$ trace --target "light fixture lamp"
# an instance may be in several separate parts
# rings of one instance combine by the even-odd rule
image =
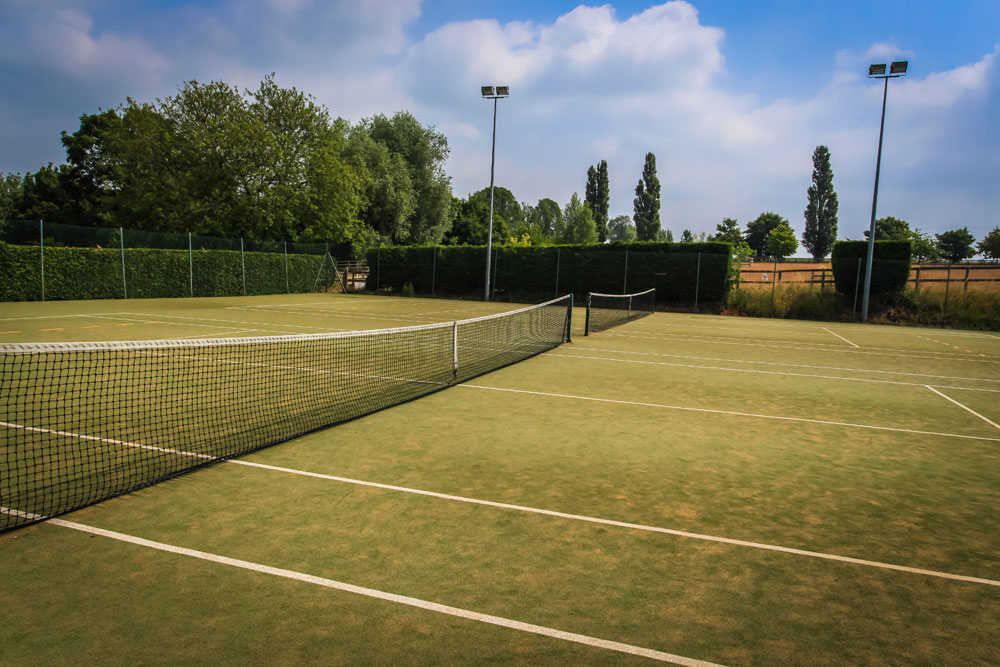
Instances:
[[[492,250],[492,240],[494,205],[494,185],[495,163],[496,133],[497,103],[498,99],[509,97],[509,86],[501,86],[485,85],[480,87],[483,99],[492,99],[494,103],[490,186],[490,202],[488,235],[486,259],[485,284],[484,301],[490,301],[490,281]]]

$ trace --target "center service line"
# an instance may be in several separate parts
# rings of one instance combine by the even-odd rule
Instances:
[[[48,519],[48,523],[148,548],[311,584],[456,617],[612,651],[629,654],[687,667],[723,667],[717,664],[623,643],[570,632],[482,613],[383,591],[289,570],[154,541],[126,534],[59,519]]]
[[[995,428],[1000,429],[1000,425],[996,423],[961,403],[951,398],[929,385],[923,385],[929,390],[951,402],[967,411],[986,422]]]

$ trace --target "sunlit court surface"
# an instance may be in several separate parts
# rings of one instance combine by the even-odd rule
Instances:
[[[674,664],[689,665],[1000,664],[1000,337],[996,333],[663,313],[584,336],[585,313],[578,300],[572,316],[572,340],[490,373],[434,387],[427,395],[119,496],[0,534],[0,663],[15,665],[105,664]],[[0,348],[24,343],[257,338],[449,323],[518,309],[526,304],[336,294],[305,294],[258,297],[0,304]],[[170,442],[144,443],[3,420],[4,450],[27,428],[41,430],[70,459],[98,450],[113,463],[141,446],[170,449]],[[273,377],[273,403],[279,407],[324,378],[287,363],[282,368],[253,366],[253,378]],[[158,394],[134,383],[116,403],[123,420]],[[280,409],[260,411],[252,427],[266,434]],[[176,423],[178,438],[214,422],[206,409],[201,423]],[[48,405],[38,415],[73,414],[80,406]],[[164,360],[164,373],[201,358]],[[238,401],[243,388],[226,386],[226,401]],[[426,357],[417,344],[400,359]],[[240,369],[258,362],[225,359]],[[189,392],[213,393],[211,383]]]

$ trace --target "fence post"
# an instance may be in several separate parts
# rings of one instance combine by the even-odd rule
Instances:
[[[246,296],[246,272],[245,268],[244,247],[244,242],[241,236],[240,238],[241,248],[241,267],[243,290],[243,295]]]
[[[964,287],[963,292],[967,294],[968,287],[970,268],[969,266],[965,267],[965,272]]]
[[[432,288],[431,295],[434,296],[436,295],[436,262],[437,246],[434,246],[432,258]]]
[[[771,298],[772,312],[774,308],[774,298],[776,285],[778,278],[776,266],[776,261],[773,265],[772,276],[772,293]]]
[[[921,268],[919,265],[915,267],[915,290],[919,291],[920,273]]]
[[[121,260],[122,267],[123,289],[124,298],[127,299],[128,298],[127,291],[127,285],[125,271],[124,237],[123,227],[120,227]]]
[[[41,286],[41,300],[45,301],[44,261],[44,225],[43,220],[39,220],[40,238],[40,264]]]
[[[495,295],[498,262],[499,256],[499,246],[494,248],[493,269],[493,276],[492,281],[490,298],[492,299]]]
[[[627,293],[627,282],[628,260],[628,251],[626,248],[625,252],[624,271],[623,290],[623,294]]]
[[[192,237],[191,232],[188,233],[189,241],[189,287],[190,295],[193,299],[193,260],[192,241]]]
[[[701,255],[700,251],[697,255],[696,277],[695,294],[695,300],[694,305],[696,312],[698,309],[699,294],[700,280],[700,267]]]
[[[377,250],[377,260],[376,283],[376,293],[378,293],[380,286],[380,254],[381,246]]]
[[[946,316],[947,312],[947,308],[949,296],[950,282],[950,275],[952,266],[950,262],[947,267],[946,282],[946,291],[943,306],[943,316]]]
[[[284,260],[286,279],[286,293],[290,293],[289,276],[288,264],[287,253],[287,241],[283,241],[284,251]]]
[[[861,259],[859,256],[858,261],[858,265],[856,277],[856,286],[854,298],[854,302],[852,306],[852,317],[855,315],[857,304],[858,291],[860,283],[861,263]]]
[[[556,273],[555,294],[558,295],[559,289],[559,281],[560,259],[560,250],[561,249],[557,248],[557,258]]]

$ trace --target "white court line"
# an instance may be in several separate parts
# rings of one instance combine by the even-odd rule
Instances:
[[[176,324],[183,325],[183,323],[179,323],[164,321],[165,318],[178,319],[193,320],[205,322],[222,322],[230,324],[243,324],[252,325],[256,327],[263,326],[273,326],[273,323],[250,321],[242,321],[216,318],[196,317],[173,315],[155,315],[140,313],[133,313],[125,312],[119,314],[132,315],[136,315],[142,317],[155,317],[165,324]],[[338,331],[341,329],[332,329],[328,327],[323,327],[308,325],[303,325],[287,323],[283,322],[282,325],[287,327],[300,328],[318,329],[322,331]],[[271,329],[248,329],[246,330],[271,331]]]
[[[797,417],[791,417],[740,412],[659,404],[565,394],[467,384],[458,384],[453,386],[495,391],[524,394],[635,406],[713,414],[762,419],[767,419],[872,430],[985,441],[1000,442],[1000,438],[925,431],[882,426],[848,423]]]
[[[623,643],[560,630],[406,596],[355,585],[331,579],[173,545],[60,519],[49,519],[47,523],[132,544],[138,546],[292,580],[464,619],[611,651],[644,657],[667,663],[691,667],[722,667],[717,664]]]
[[[994,422],[968,407],[942,393],[930,385],[924,385],[926,388],[967,411],[986,422],[995,428],[1000,429],[1000,425]]]
[[[836,367],[761,361],[750,361],[741,359],[713,358],[696,356],[608,349],[587,346],[576,343],[571,347],[559,347],[560,352],[577,352],[583,350],[606,353],[635,355],[694,360],[773,366],[779,366],[817,370],[827,370],[920,377],[940,379],[950,379],[977,382],[987,382],[1000,383],[1000,379],[995,379],[975,377],[937,375],[931,374],[858,368]]]
[[[575,514],[480,499],[375,482],[366,481],[237,459],[222,460],[209,455],[173,450],[110,439],[5,423],[0,422],[4,426],[110,443],[207,459],[217,460],[224,463],[319,479],[478,505],[635,530],[777,552],[941,578],[1000,587],[1000,581],[838,555],[770,544],[695,533],[673,529]],[[5,510],[18,516],[36,520],[46,518],[39,515],[17,511]]]
[[[862,347],[858,345],[838,334],[823,326],[823,330],[850,344],[851,345],[856,348]]]
[[[924,383],[837,376],[829,376],[817,374],[798,373],[713,366],[615,358],[591,356],[579,354],[569,354],[551,353],[545,356],[557,357],[569,359],[575,358],[582,359],[607,361],[621,363],[651,365],[684,368],[760,374],[821,379],[898,385],[930,387]],[[970,391],[979,391],[1000,393],[1000,389],[996,389],[944,386],[936,385],[942,388]]]
[[[989,358],[978,358],[965,353],[943,353],[937,352],[921,354],[906,354],[899,352],[886,351],[881,348],[854,349],[843,346],[832,345],[820,347],[808,347],[808,343],[802,345],[788,344],[741,342],[736,339],[692,336],[683,334],[656,334],[648,335],[625,333],[614,330],[602,332],[600,336],[611,336],[652,340],[663,340],[669,338],[685,338],[687,342],[706,343],[718,345],[735,345],[749,347],[760,347],[815,352],[835,352],[853,354],[875,355],[890,357],[916,358],[926,360],[936,360],[1000,364],[1000,361]]]

